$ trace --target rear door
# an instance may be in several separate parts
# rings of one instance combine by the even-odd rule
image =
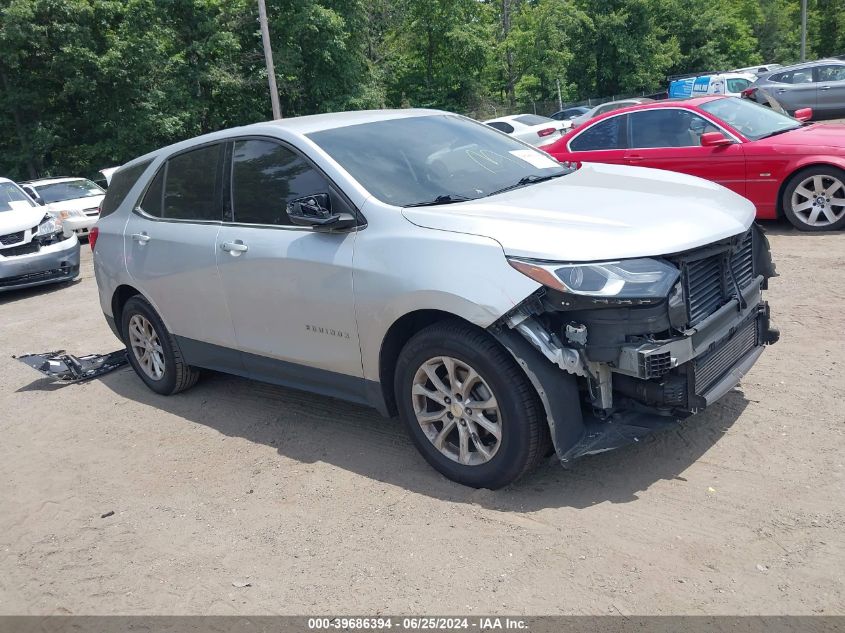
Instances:
[[[333,211],[353,211],[351,205],[318,169],[293,148],[272,138],[240,138],[230,145],[224,196],[225,218],[214,249],[236,336],[249,375],[257,378],[361,401],[362,369],[352,288],[352,268],[355,231],[329,233],[291,224],[286,207],[294,199],[328,193]]]
[[[815,68],[818,86],[816,108],[819,113],[827,116],[839,114],[845,114],[845,64],[831,64]]]
[[[161,167],[149,185],[138,206],[130,215],[124,233],[124,246],[128,271],[138,288],[152,303],[172,333],[185,339],[186,349],[194,342],[227,348],[235,348],[234,334],[217,270],[216,241],[222,218],[221,183],[224,144],[212,143],[170,157]],[[191,362],[220,369],[230,369],[226,364],[206,363],[194,357]]]
[[[701,147],[700,138],[704,132],[725,132],[693,111],[680,108],[656,108],[629,113],[628,118],[629,148],[625,155],[625,162],[631,165],[649,167],[684,173],[717,182],[741,195],[746,195],[746,171],[744,149],[738,140],[731,145],[715,147]]]

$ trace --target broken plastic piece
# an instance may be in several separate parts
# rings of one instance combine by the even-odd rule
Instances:
[[[64,350],[39,354],[30,354],[14,357],[45,375],[63,382],[78,382],[87,380],[97,377],[126,365],[128,361],[126,350],[122,349],[106,354],[91,354],[78,357],[70,354],[66,354]]]

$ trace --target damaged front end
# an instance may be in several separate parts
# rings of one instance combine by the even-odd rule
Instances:
[[[746,233],[699,248],[658,258],[583,264],[564,264],[519,260],[511,262],[514,267],[545,285],[491,327],[491,332],[509,349],[532,381],[545,406],[557,454],[562,461],[617,448],[706,408],[732,389],[760,356],[765,346],[778,340],[778,332],[770,325],[769,306],[761,297],[769,278],[776,275],[765,235],[755,224]]]

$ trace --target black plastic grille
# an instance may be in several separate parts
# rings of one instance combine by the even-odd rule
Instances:
[[[750,320],[741,326],[731,338],[718,344],[716,348],[694,360],[694,372],[695,392],[701,396],[712,386],[732,367],[750,351],[758,345],[758,335],[757,318]]]
[[[714,313],[735,294],[734,278],[740,288],[744,288],[754,279],[753,262],[753,231],[749,231],[743,237],[737,251],[732,254],[729,248],[721,252],[701,258],[687,261],[684,266],[683,279],[688,311],[689,325],[695,325]],[[732,279],[730,271],[734,274]]]
[[[671,355],[669,351],[660,353],[641,356],[641,373],[646,378],[654,378],[663,376],[671,370]]]
[[[40,244],[34,240],[26,244],[25,244],[0,250],[0,255],[7,257],[31,254],[39,252],[40,248]]]
[[[8,246],[9,245],[16,244],[24,240],[24,231],[19,231],[19,232],[2,235],[0,235],[0,244]]]

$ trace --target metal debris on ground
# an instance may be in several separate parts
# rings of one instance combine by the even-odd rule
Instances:
[[[81,356],[75,356],[67,353],[63,350],[38,354],[27,354],[14,357],[45,375],[61,382],[79,382],[92,379],[119,368],[127,364],[128,360],[126,350],[123,349],[105,354],[92,354]]]

